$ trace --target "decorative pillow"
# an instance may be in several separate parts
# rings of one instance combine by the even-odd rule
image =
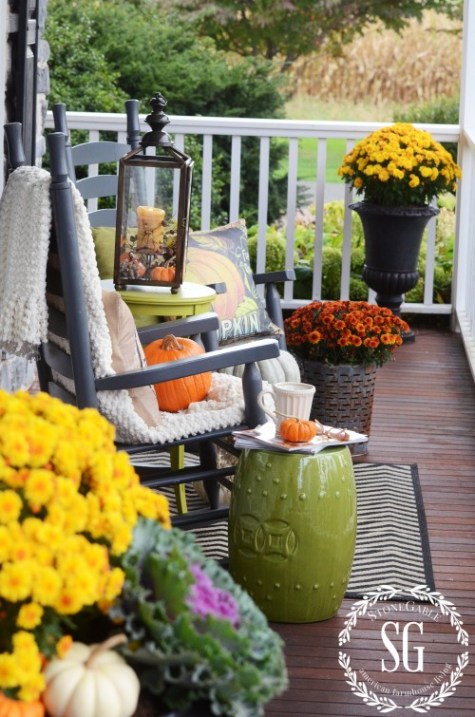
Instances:
[[[112,367],[118,373],[129,370],[141,369],[147,366],[136,328],[134,320],[129,308],[117,293],[103,291],[102,296],[106,317],[112,344]],[[157,426],[159,422],[159,409],[154,388],[150,386],[128,389],[135,411],[149,427]]]
[[[271,321],[266,311],[264,302],[258,294],[253,278],[247,243],[247,232],[244,219],[212,230],[189,233],[185,274],[185,281],[201,284],[226,283],[227,293],[218,295],[213,304],[213,310],[218,314],[220,321],[219,339],[222,343],[250,336],[279,334],[280,330]]]
[[[94,246],[99,274],[101,279],[113,279],[115,246],[115,228],[109,227],[94,227],[92,231]]]

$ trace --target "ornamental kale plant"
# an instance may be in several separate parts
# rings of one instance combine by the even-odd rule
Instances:
[[[208,700],[213,714],[234,717],[260,717],[265,703],[287,688],[287,676],[280,637],[267,625],[267,620],[251,599],[216,562],[205,557],[192,535],[178,529],[164,530],[157,522],[143,519],[135,528],[133,544],[121,561],[126,577],[123,593],[110,612],[114,621],[122,622],[129,639],[128,648],[122,653],[138,673],[143,689],[156,696],[160,703],[170,709],[184,709],[201,700]]]

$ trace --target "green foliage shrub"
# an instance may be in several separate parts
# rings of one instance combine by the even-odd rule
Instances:
[[[45,39],[50,43],[50,72],[51,90],[48,103],[64,102],[69,110],[84,111],[124,112],[124,100],[128,98],[140,99],[142,112],[150,112],[149,99],[159,90],[168,100],[167,110],[174,115],[188,115],[280,118],[284,116],[285,94],[283,90],[283,76],[272,72],[270,63],[254,57],[236,59],[217,49],[211,39],[198,37],[191,21],[187,22],[168,4],[162,4],[113,0],[101,3],[94,0],[49,0]],[[226,221],[229,215],[230,138],[216,137],[213,144],[213,175],[212,224],[216,226]],[[244,138],[241,165],[241,215],[251,222],[256,222],[259,169],[257,138]],[[286,205],[286,179],[279,170],[286,149],[281,143],[272,142],[270,158],[269,216],[271,222],[279,218]],[[202,148],[200,139],[192,136],[185,147],[195,161],[193,185],[192,228],[200,228]]]

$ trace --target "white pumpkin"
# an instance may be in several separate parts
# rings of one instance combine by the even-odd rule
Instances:
[[[87,645],[75,641],[63,659],[52,659],[45,670],[46,688],[42,698],[49,717],[131,717],[135,711],[138,703],[140,684],[135,672],[120,655],[109,649],[127,640],[124,635],[117,635],[98,645]]]
[[[294,356],[287,351],[281,350],[279,356],[274,358],[258,362],[257,365],[260,371],[262,379],[272,384],[280,382],[301,382],[301,377],[300,370],[297,362]],[[244,365],[241,365],[233,367],[226,368],[221,371],[241,378],[244,369]]]

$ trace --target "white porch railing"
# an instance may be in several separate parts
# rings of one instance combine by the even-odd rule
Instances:
[[[269,172],[269,155],[271,138],[288,139],[287,237],[286,268],[293,268],[294,246],[294,222],[297,211],[297,193],[298,141],[302,138],[318,139],[318,152],[315,158],[315,178],[309,185],[315,197],[316,214],[314,276],[312,298],[320,298],[323,237],[323,209],[330,192],[333,198],[336,186],[345,202],[344,235],[340,295],[343,300],[349,297],[352,211],[347,208],[353,197],[349,189],[341,184],[330,186],[325,183],[327,143],[330,138],[345,139],[347,151],[357,141],[381,125],[380,123],[323,122],[205,117],[170,116],[169,130],[177,146],[183,147],[185,136],[194,135],[203,137],[202,185],[204,189],[201,199],[201,229],[208,229],[210,225],[213,178],[213,138],[217,136],[231,137],[231,165],[229,178],[230,222],[239,217],[241,137],[252,136],[260,139],[260,163],[259,186],[256,202],[258,231],[257,271],[263,271],[265,267]],[[459,266],[463,266],[463,272],[454,270],[452,296],[457,298],[457,313],[470,325],[473,334],[475,323],[473,293],[475,282],[474,238],[475,224],[470,213],[463,212],[459,205],[457,214],[464,222],[457,231],[456,257]],[[449,303],[435,303],[433,299],[436,223],[434,218],[428,227],[424,301],[420,303],[403,303],[402,312],[433,314],[451,314],[455,305],[454,299]],[[88,130],[90,141],[99,139],[102,131],[115,132],[118,141],[125,141],[126,114],[86,113],[68,112],[68,124],[70,129]],[[429,131],[438,141],[459,143],[460,130],[458,125],[435,125],[426,124],[418,126]],[[469,137],[463,136],[464,151],[467,155],[461,189],[468,174],[475,173],[474,146]],[[294,308],[306,301],[293,299],[293,288],[290,284],[285,287],[283,308]],[[475,180],[469,196],[461,192],[462,201],[474,207]],[[53,128],[52,115],[48,112],[46,127]],[[142,117],[143,131],[149,130]]]

